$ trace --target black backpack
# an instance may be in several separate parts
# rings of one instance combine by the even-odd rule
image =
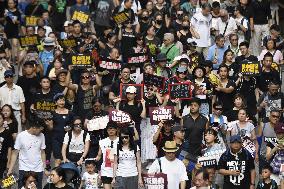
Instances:
[[[67,153],[69,153],[69,147],[72,137],[72,131],[69,131],[68,133],[69,141],[68,139],[67,149]],[[83,142],[85,145],[85,140],[88,133],[87,132],[83,130],[84,134],[83,132]]]

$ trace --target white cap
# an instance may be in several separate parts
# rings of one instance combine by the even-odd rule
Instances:
[[[127,86],[126,93],[131,93],[132,94],[136,93],[136,87],[134,86],[129,86],[128,88]]]

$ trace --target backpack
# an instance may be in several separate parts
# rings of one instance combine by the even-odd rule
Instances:
[[[67,149],[67,153],[69,153],[69,146],[71,142],[72,138],[72,131],[69,131],[68,133],[69,141],[68,139]],[[83,142],[85,145],[85,140],[88,133],[86,131],[82,131],[84,132],[83,135]]]
[[[284,151],[282,150],[278,152],[274,157],[270,164],[270,165],[273,169],[273,173],[275,174],[279,174],[280,172],[281,164],[284,164]]]
[[[248,42],[250,42],[251,36],[251,31],[249,23],[248,24],[248,28],[246,32],[244,34],[245,40]],[[242,26],[245,18],[243,17],[241,21],[241,24]]]

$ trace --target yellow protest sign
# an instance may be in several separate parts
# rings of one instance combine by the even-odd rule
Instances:
[[[118,24],[121,24],[129,20],[128,14],[125,12],[121,12],[113,16],[114,21]]]
[[[33,16],[28,16],[25,18],[26,24],[26,26],[36,26],[37,24],[37,20],[40,18]]]
[[[241,65],[241,73],[244,75],[248,75],[252,76],[259,75],[260,73],[260,62],[242,62]]]
[[[39,41],[37,36],[35,34],[34,36],[30,36],[20,37],[20,39],[19,39],[21,47],[34,46],[39,45]]]
[[[76,55],[72,56],[72,65],[78,67],[92,67],[92,65],[91,56],[89,55]]]
[[[89,15],[83,12],[79,11],[76,11],[73,13],[72,20],[77,20],[85,24],[85,22],[86,24],[89,18]]]
[[[65,40],[60,40],[59,42],[61,46],[68,48],[71,47],[71,48],[76,46],[77,45],[75,39],[63,39]]]

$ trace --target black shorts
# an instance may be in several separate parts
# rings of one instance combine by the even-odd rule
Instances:
[[[111,184],[113,179],[112,177],[101,176],[101,180],[103,184]]]

